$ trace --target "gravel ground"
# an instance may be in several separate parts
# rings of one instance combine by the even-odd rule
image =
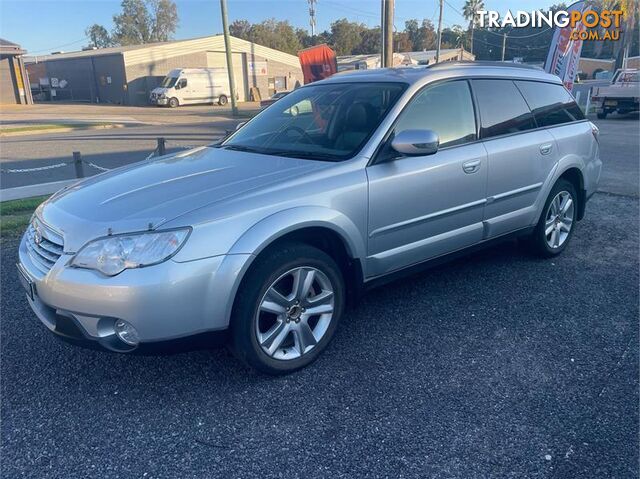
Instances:
[[[124,356],[79,349],[57,341],[32,315],[15,276],[16,241],[2,242],[2,425],[2,477],[99,477],[192,478],[213,477],[432,477],[437,478],[522,477],[638,477],[638,199],[597,193],[566,252],[558,259],[542,261],[526,256],[515,243],[508,243],[371,292],[345,319],[328,351],[312,367],[284,378],[263,377],[243,369],[224,349],[155,357]]]

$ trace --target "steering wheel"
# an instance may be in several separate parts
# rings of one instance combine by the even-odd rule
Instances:
[[[301,138],[305,139],[308,143],[313,144],[315,143],[308,133],[305,132],[302,128],[295,126],[290,126],[283,130],[281,134],[282,135],[288,137],[289,137],[289,132],[293,132],[297,133],[300,137]]]

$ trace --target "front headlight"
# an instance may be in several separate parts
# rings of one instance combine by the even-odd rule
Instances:
[[[126,269],[137,268],[153,265],[166,261],[176,253],[185,241],[191,229],[180,229],[161,232],[149,232],[127,235],[119,235],[98,239],[88,243],[78,252],[71,262],[70,266],[97,270],[108,276],[114,276]]]

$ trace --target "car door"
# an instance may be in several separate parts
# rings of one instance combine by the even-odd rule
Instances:
[[[474,79],[471,83],[478,105],[481,122],[480,135],[488,154],[487,202],[484,210],[485,232],[487,238],[495,237],[529,226],[535,222],[536,201],[541,193],[543,184],[556,164],[558,156],[556,143],[553,137],[546,129],[538,128],[531,110],[514,82],[509,79]]]
[[[469,83],[463,79],[428,86],[415,95],[399,116],[383,147],[367,170],[369,186],[368,241],[367,275],[377,276],[477,243],[482,239],[482,222],[487,180],[486,151],[481,142],[477,142],[475,113]],[[433,130],[440,136],[440,149],[433,155],[402,157],[390,148],[391,138],[400,132],[409,129]]]

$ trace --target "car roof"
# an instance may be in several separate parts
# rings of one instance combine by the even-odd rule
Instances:
[[[410,84],[419,83],[424,83],[445,78],[497,77],[502,78],[527,79],[556,83],[562,83],[558,77],[545,72],[539,68],[515,63],[491,62],[446,62],[428,66],[419,66],[362,70],[353,70],[339,73],[320,82],[325,83],[379,82],[401,82]]]

